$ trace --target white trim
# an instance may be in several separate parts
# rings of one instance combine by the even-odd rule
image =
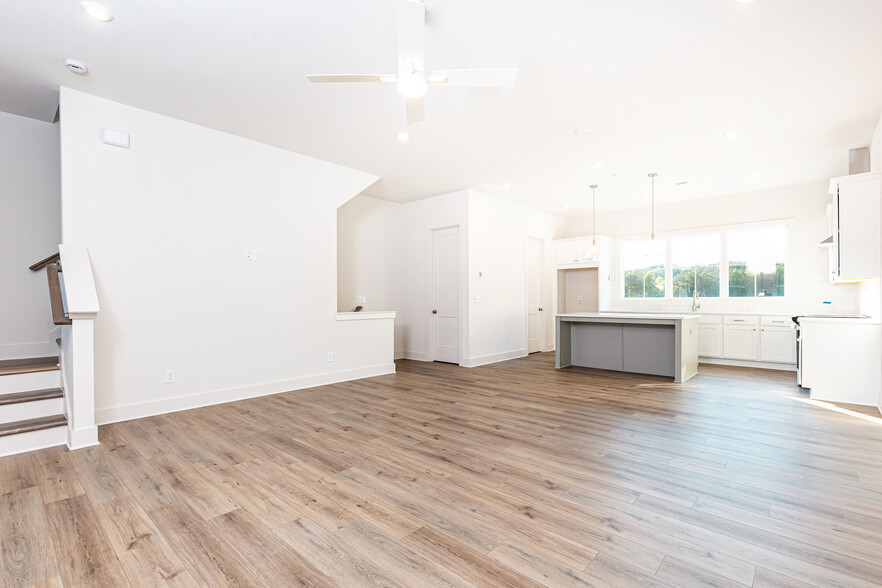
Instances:
[[[739,367],[748,367],[753,368],[796,372],[797,368],[795,364],[788,364],[782,363],[741,360],[718,358],[699,356],[699,364],[703,364],[723,365]]]
[[[63,425],[59,426],[0,437],[0,457],[24,453],[57,446],[64,445],[66,440],[66,432],[67,428]]]
[[[462,364],[463,367],[475,367],[509,360],[527,356],[527,349],[520,349],[512,351],[469,358],[464,358]]]
[[[69,450],[75,450],[97,445],[99,444],[98,437],[98,427],[94,425],[83,429],[75,430],[68,428],[67,437],[67,446]]]
[[[370,320],[381,319],[396,319],[396,311],[371,311],[367,312],[361,311],[359,312],[340,312],[336,313],[336,321],[343,321]]]
[[[403,358],[406,359],[418,361],[432,361],[427,358],[427,353],[421,351],[405,350],[403,352]]]
[[[95,411],[96,424],[101,425],[179,411],[280,393],[306,388],[395,373],[395,363],[391,363],[348,370],[320,374],[250,386],[205,392],[120,406],[100,408]]]

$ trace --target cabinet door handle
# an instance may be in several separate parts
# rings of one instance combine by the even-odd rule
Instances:
[[[541,312],[543,311],[543,308],[539,307],[541,308],[538,308],[538,311]]]
[[[438,311],[436,310],[432,310],[432,314],[437,314]]]
[[[733,322],[746,322],[742,319],[733,319]]]

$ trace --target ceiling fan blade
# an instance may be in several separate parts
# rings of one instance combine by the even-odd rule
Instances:
[[[421,71],[425,72],[425,49],[424,40],[425,18],[425,4],[419,0],[394,0],[399,46],[399,70],[403,69]]]
[[[332,82],[337,83],[341,82],[345,83],[358,82],[397,82],[397,76],[393,74],[314,74],[305,76],[313,83],[325,83]]]
[[[482,69],[439,70],[431,71],[427,79],[431,85],[465,86],[478,87],[513,87],[518,73],[518,68],[488,68]]]
[[[425,119],[424,98],[420,97],[421,98],[410,98],[406,99],[407,123],[409,124],[419,122]]]

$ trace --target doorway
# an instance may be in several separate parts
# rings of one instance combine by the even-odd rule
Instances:
[[[432,343],[434,361],[460,364],[460,274],[459,227],[432,230],[432,262],[430,296],[430,339]]]
[[[537,238],[527,238],[527,274],[526,278],[527,288],[527,349],[529,353],[544,351],[546,346],[545,341],[546,329],[547,329],[543,304],[543,298],[544,290],[542,286],[544,270],[544,240]]]

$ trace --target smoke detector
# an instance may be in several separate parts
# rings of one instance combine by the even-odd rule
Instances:
[[[69,71],[75,74],[79,75],[84,76],[88,74],[88,69],[86,65],[82,62],[78,60],[72,59],[65,59],[65,65]]]

